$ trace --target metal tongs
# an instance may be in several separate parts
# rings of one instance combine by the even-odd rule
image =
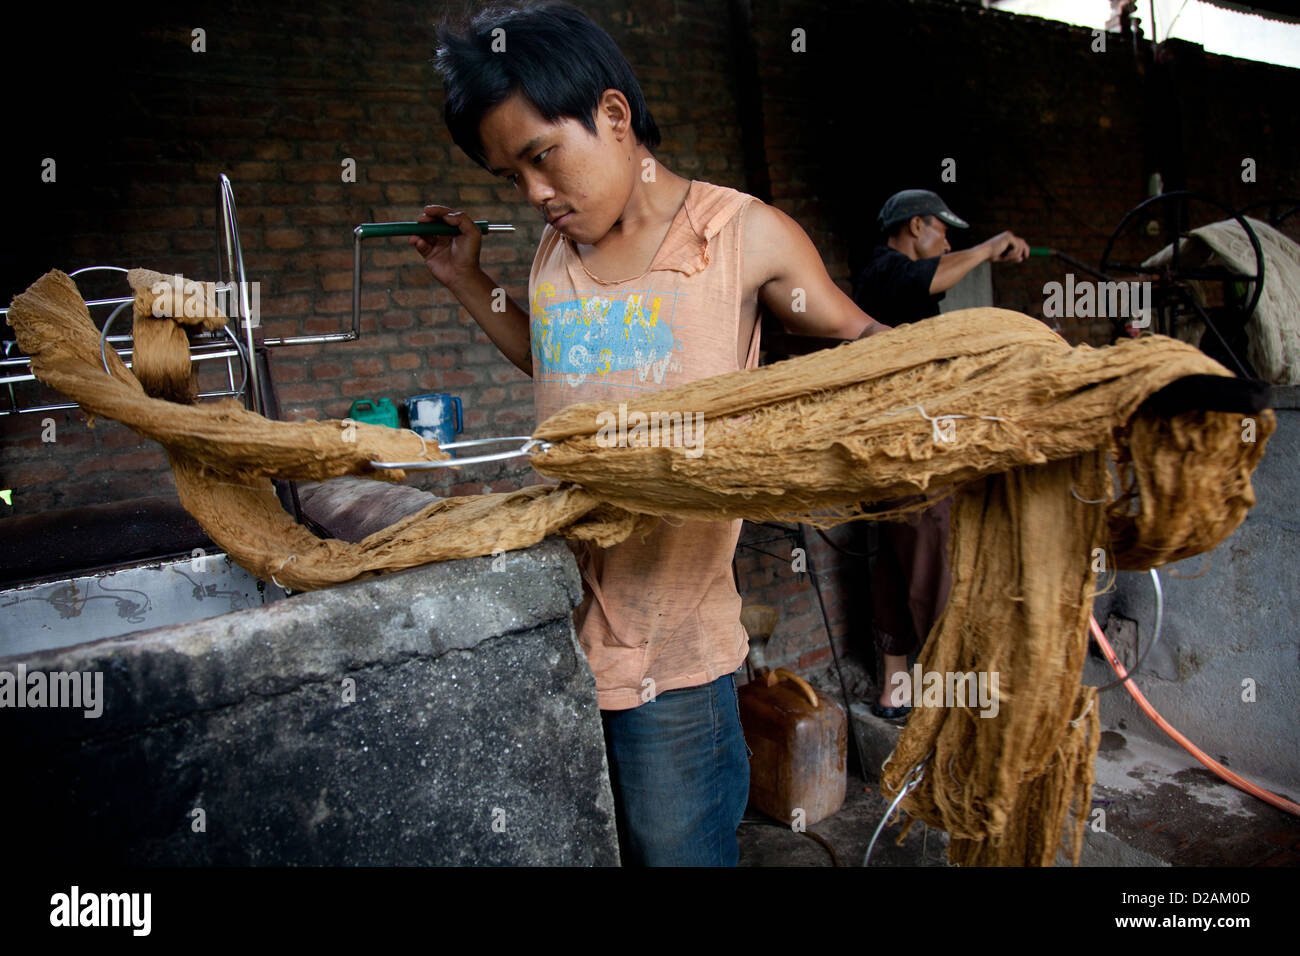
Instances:
[[[445,450],[509,442],[523,442],[520,448],[508,451],[476,456],[435,461],[397,462],[369,462],[372,467],[384,469],[423,470],[503,460],[518,457],[530,456],[534,452],[544,452],[553,447],[551,443],[525,436],[506,436],[508,437],[476,439],[450,443],[438,447]]]

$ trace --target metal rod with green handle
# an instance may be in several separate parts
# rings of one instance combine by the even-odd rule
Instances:
[[[369,238],[411,236],[454,236],[460,234],[460,229],[455,225],[438,221],[430,222],[406,222],[364,223],[355,227],[354,234],[358,241]],[[483,234],[516,231],[513,224],[490,223],[486,221],[474,221],[474,225],[478,227]]]
[[[441,221],[421,222],[408,220],[407,222],[363,223],[354,228],[353,312],[353,337],[359,336],[362,261],[361,244],[364,239],[409,236],[453,236],[461,234],[458,227]],[[484,234],[516,231],[513,224],[490,223],[486,221],[474,221],[474,225]]]
[[[1078,269],[1104,281],[1111,281],[1109,276],[1084,262],[1070,255],[1050,247],[1040,246],[1031,246],[1029,254],[1031,258],[1044,257],[1055,257]]]

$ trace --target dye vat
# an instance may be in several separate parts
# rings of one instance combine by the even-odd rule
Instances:
[[[557,539],[505,555],[431,565],[292,596],[252,578],[218,552],[175,557],[8,585],[0,593],[0,744],[9,763],[0,809],[8,823],[7,851],[77,864],[126,865],[617,865],[614,813],[593,678],[571,626],[582,585],[570,551]]]

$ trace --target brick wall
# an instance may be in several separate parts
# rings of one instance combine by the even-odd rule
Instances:
[[[839,526],[826,532],[834,547],[810,528],[800,538],[797,527],[745,524],[737,551],[735,568],[744,604],[766,604],[777,608],[781,615],[764,652],[769,665],[802,672],[826,666],[833,660],[829,640],[833,636],[838,654],[853,653],[870,665],[874,654],[869,638],[868,606],[860,597],[867,584],[869,562],[858,555],[870,553],[874,536],[868,524]]]
[[[968,234],[949,231],[955,248],[973,244],[1003,229],[1097,265],[1107,239],[1126,211],[1145,198],[1148,174],[1160,168],[1167,189],[1192,188],[1231,204],[1300,192],[1300,130],[1293,104],[1300,89],[1300,72],[1205,54],[1186,44],[1171,44],[1158,71],[1136,57],[1117,35],[1109,35],[1105,52],[1093,52],[1090,30],[953,3],[887,0],[849,5],[779,0],[753,0],[752,25],[758,56],[767,159],[774,203],[801,221],[818,242],[833,276],[848,290],[849,265],[875,242],[874,219],[885,197],[902,188],[934,188],[973,227]],[[998,304],[1041,316],[1044,284],[1072,269],[1051,259],[1034,259],[1025,264],[993,266]],[[1073,341],[1106,341],[1107,323],[1084,325],[1063,319],[1063,331]],[[1242,158],[1257,158],[1258,182],[1241,182]],[[955,160],[956,182],[941,180],[943,160]],[[806,53],[792,50],[794,30],[804,30]],[[1118,250],[1130,257],[1155,251],[1147,244]]]
[[[776,0],[652,0],[632,8],[605,0],[578,3],[613,36],[633,64],[664,136],[659,159],[681,174],[754,191],[800,220],[844,289],[882,200],[898,188],[937,188],[973,226],[971,242],[1005,228],[1093,263],[1121,215],[1144,197],[1148,172],[1161,168],[1168,188],[1187,185],[1235,204],[1300,191],[1300,146],[1295,109],[1300,73],[1172,48],[1175,62],[1157,72],[1111,35],[1106,53],[1093,53],[1089,31],[954,3],[884,0],[852,5]],[[357,7],[336,2],[241,5],[182,15],[175,8],[82,22],[77,71],[51,70],[48,48],[35,44],[8,69],[37,93],[7,105],[15,135],[2,159],[14,223],[24,225],[0,268],[0,297],[6,300],[47,270],[108,262],[208,278],[215,267],[215,180],[223,170],[233,178],[249,275],[262,283],[262,321],[269,336],[343,329],[350,320],[350,229],[358,222],[414,218],[428,200],[463,206],[476,217],[516,223],[518,233],[484,240],[487,270],[522,304],[541,223],[535,211],[456,150],[442,125],[440,83],[429,62],[442,5],[393,0]],[[398,239],[367,243],[361,341],[278,350],[272,364],[287,419],[343,417],[354,398],[452,391],[465,399],[467,434],[488,436],[529,430],[531,387]],[[114,422],[86,426],[76,410],[0,418],[0,488],[14,489],[14,514],[132,497],[171,487],[161,451]],[[775,604],[783,613],[768,656],[798,669],[820,664],[830,653],[810,577],[791,570],[790,541],[740,549],[736,562],[746,602]],[[866,651],[861,562],[834,551],[813,534],[808,545],[837,642]],[[1041,315],[1042,285],[1067,271],[1048,259],[994,269],[999,304]],[[443,495],[505,490],[533,480],[527,468],[504,466],[414,476],[413,482]],[[1107,329],[1062,322],[1073,341],[1098,340]],[[867,546],[862,534],[839,528],[831,536],[857,551]],[[1258,160],[1258,183],[1240,182],[1244,156]],[[57,158],[57,183],[40,183],[40,162]],[[190,51],[194,27],[206,29],[207,53]],[[943,159],[956,159],[956,183],[939,179]],[[40,441],[45,416],[56,422],[57,443]],[[357,160],[357,182],[343,183],[340,163]],[[795,28],[805,30],[806,53],[790,50]],[[742,542],[770,536],[772,530],[747,526]]]
[[[12,184],[13,221],[26,227],[0,270],[0,297],[6,302],[47,270],[107,263],[215,279],[215,183],[223,171],[232,178],[248,275],[261,283],[261,323],[268,337],[320,333],[351,327],[352,227],[362,221],[413,220],[427,201],[464,208],[476,218],[515,223],[518,232],[484,239],[483,266],[525,308],[528,273],[543,221],[513,188],[480,169],[454,146],[443,124],[440,78],[431,65],[437,19],[462,5],[388,0],[362,7],[336,2],[214,5],[206,12],[179,14],[174,6],[82,24],[83,34],[96,38],[76,72],[49,75],[47,49],[32,47],[28,64],[11,64],[11,75],[40,74],[40,94],[17,108],[15,127],[30,132],[5,154],[5,182]],[[366,241],[360,339],[356,342],[283,348],[272,352],[273,374],[286,420],[343,418],[356,398],[452,392],[464,400],[466,438],[531,432],[533,419],[531,382],[502,356],[402,239]],[[681,174],[744,187],[725,7],[653,0],[630,9],[613,2],[581,4],[612,35],[634,65],[662,132],[661,160]],[[78,409],[0,418],[0,487],[13,489],[13,514],[127,498],[173,488],[161,450],[112,421],[88,427]],[[534,480],[527,466],[505,465],[414,475],[412,483],[444,495],[511,489]],[[57,160],[55,183],[40,182],[42,160]],[[83,283],[85,294],[123,294],[126,285],[95,287]],[[206,30],[206,53],[192,51],[192,29]],[[356,160],[356,182],[343,182],[341,162]],[[57,442],[40,441],[46,418],[53,419]]]

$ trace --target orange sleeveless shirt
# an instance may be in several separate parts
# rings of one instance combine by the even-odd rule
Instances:
[[[546,225],[529,278],[530,324],[536,416],[539,423],[570,404],[589,401],[614,401],[735,370],[741,315],[743,214],[756,198],[733,189],[694,180],[647,272],[634,278],[609,280],[589,273],[571,240]],[[584,543],[572,543],[584,582],[584,600],[575,613],[575,626],[596,681],[600,709],[631,709],[666,691],[705,684],[739,668],[749,651],[731,566],[742,522],[705,522],[662,519],[652,532],[604,549]],[[760,327],[755,321],[745,368],[758,366]]]

